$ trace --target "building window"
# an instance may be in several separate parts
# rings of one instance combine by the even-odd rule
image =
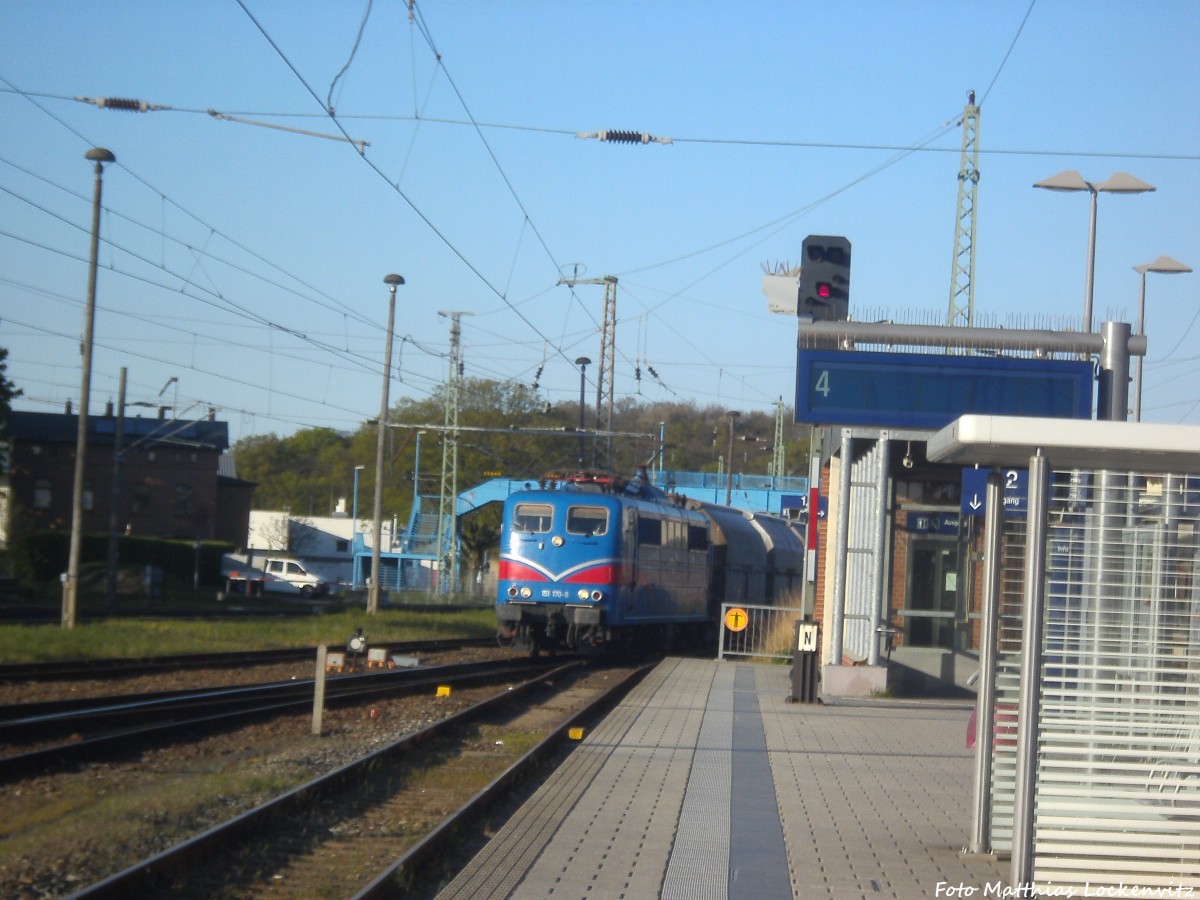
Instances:
[[[133,485],[131,492],[131,511],[135,514],[142,514],[147,513],[150,509],[150,490],[149,486],[143,483]]]
[[[52,488],[50,479],[46,478],[36,478],[34,484],[33,503],[34,509],[49,509],[52,501]]]
[[[176,517],[190,517],[193,513],[193,488],[189,485],[178,485],[175,489],[175,506],[174,513]]]
[[[83,511],[91,511],[94,509],[94,492],[90,483],[84,483],[81,498]]]
[[[349,549],[349,542],[345,540],[336,540],[336,548],[337,552],[347,552]]]

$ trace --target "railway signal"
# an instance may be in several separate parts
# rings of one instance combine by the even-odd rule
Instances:
[[[851,244],[846,237],[811,235],[803,240],[797,316],[814,320],[843,321],[848,320],[848,309],[850,278]]]

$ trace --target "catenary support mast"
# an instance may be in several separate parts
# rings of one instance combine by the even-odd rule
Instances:
[[[979,178],[978,151],[980,107],[975,104],[975,92],[970,90],[962,119],[962,143],[952,269],[947,325],[974,327],[974,278],[976,249],[977,195]]]
[[[463,369],[461,358],[461,316],[466,313],[456,311],[440,311],[439,315],[451,318],[451,338],[445,406],[442,467],[438,522],[437,551],[438,564],[437,585],[438,593],[447,594],[456,590],[458,578],[457,535],[456,536],[459,396]]]
[[[594,279],[564,278],[557,283],[573,287],[579,284],[602,284],[606,287],[601,337],[601,345],[597,375],[596,406],[597,432],[612,432],[614,393],[615,343],[617,277],[610,275]],[[604,438],[605,451],[602,459],[596,460],[605,467],[611,467],[611,435]]]

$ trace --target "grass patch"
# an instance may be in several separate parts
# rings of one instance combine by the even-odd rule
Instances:
[[[491,608],[439,611],[388,609],[369,615],[361,609],[317,616],[275,617],[228,620],[116,619],[78,624],[70,630],[57,625],[0,625],[0,661],[9,663],[100,658],[135,658],[181,654],[304,647],[325,643],[333,647],[343,646],[348,636],[361,627],[371,643],[490,636],[496,632],[495,612]]]
[[[310,780],[311,774],[293,764],[282,771],[180,773],[139,784],[136,790],[108,789],[102,781],[90,782],[80,776],[68,795],[53,803],[23,804],[14,797],[0,797],[0,807],[4,812],[5,826],[0,834],[0,867],[9,868],[20,858],[38,854],[40,845],[73,848],[70,852],[92,854],[111,861],[116,870],[137,861],[125,847],[141,847],[148,842],[165,848],[264,800]],[[231,798],[240,798],[234,809],[230,808]]]

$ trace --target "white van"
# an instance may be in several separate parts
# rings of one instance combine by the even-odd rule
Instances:
[[[331,591],[332,584],[317,574],[306,569],[303,564],[294,559],[279,557],[266,557],[249,560],[239,554],[227,554],[224,562],[225,574],[231,591],[260,589],[265,592],[296,594],[306,598],[323,596]]]
[[[283,592],[295,592],[305,597],[321,596],[329,592],[330,585],[315,574],[307,571],[302,564],[292,559],[276,558],[267,558],[261,562],[267,576],[263,581],[263,590]]]

